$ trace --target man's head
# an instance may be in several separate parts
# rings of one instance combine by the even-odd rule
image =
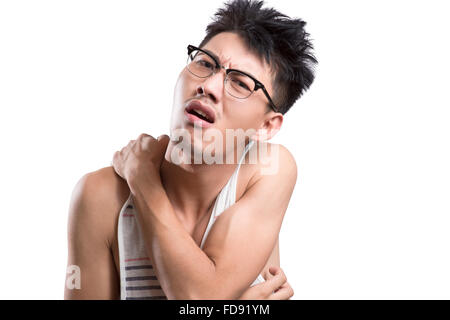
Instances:
[[[268,134],[263,138],[257,134],[251,138],[258,140],[270,139],[280,128],[283,121],[283,116],[301,95],[311,84],[314,78],[312,66],[317,62],[311,52],[312,46],[304,29],[305,22],[299,19],[291,19],[271,8],[262,8],[263,1],[235,0],[227,4],[215,14],[215,19],[206,29],[206,36],[198,47],[214,57],[220,67],[214,68],[214,72],[208,76],[204,76],[188,66],[181,71],[175,90],[171,129],[183,129],[193,132],[193,125],[186,112],[186,107],[197,101],[213,113],[214,120],[204,131],[215,129],[225,134],[225,129],[262,130]],[[250,75],[266,89],[255,90],[246,98],[239,97],[226,88],[239,82],[233,80],[226,69],[236,69]],[[190,56],[189,63],[204,66],[205,62],[195,54]]]
[[[292,19],[272,8],[262,8],[264,1],[244,0],[235,0],[225,4],[225,8],[219,9],[213,22],[207,26],[205,38],[201,42],[200,47],[204,46],[214,37],[223,32],[232,32],[238,35],[244,42],[248,50],[267,63],[270,67],[272,75],[273,99],[279,111],[284,114],[290,109],[295,102],[310,86],[314,79],[313,67],[318,62],[312,53],[313,46],[309,39],[309,35],[304,29],[306,23],[300,19]]]

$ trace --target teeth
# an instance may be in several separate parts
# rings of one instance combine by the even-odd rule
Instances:
[[[203,112],[197,109],[194,109],[194,111],[206,118],[209,119],[209,117]]]

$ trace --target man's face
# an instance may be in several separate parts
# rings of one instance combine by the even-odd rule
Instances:
[[[185,109],[193,101],[199,101],[210,108],[214,114],[214,122],[207,127],[202,128],[203,137],[208,130],[215,130],[221,133],[226,138],[225,129],[241,129],[245,131],[249,129],[259,130],[263,124],[274,112],[267,113],[267,99],[261,90],[258,90],[245,99],[234,98],[224,88],[225,70],[221,69],[214,74],[206,78],[201,78],[194,75],[185,67],[180,74],[175,88],[171,122],[171,133],[176,129],[189,131],[191,139],[191,144],[194,145],[194,123],[190,121]],[[250,74],[264,84],[269,94],[273,97],[272,84],[272,78],[269,66],[247,49],[245,44],[237,34],[225,32],[214,36],[202,49],[214,53],[219,59],[219,63],[226,68],[231,68],[240,70]],[[223,144],[225,149],[225,140]]]

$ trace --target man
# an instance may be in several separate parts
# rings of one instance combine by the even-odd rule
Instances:
[[[262,9],[262,1],[236,0],[217,12],[215,21],[208,26],[206,37],[198,47],[188,46],[188,65],[181,71],[175,88],[170,137],[163,135],[158,138],[143,134],[114,155],[113,166],[85,175],[74,189],[70,208],[69,229],[69,266],[79,266],[82,285],[77,289],[65,288],[66,299],[115,299],[160,298],[179,299],[288,299],[293,293],[279,265],[278,236],[282,221],[295,185],[297,172],[295,161],[287,149],[267,142],[281,127],[284,115],[314,80],[312,65],[317,62],[311,52],[312,46],[304,29],[305,23],[299,19],[291,19],[273,9]],[[251,163],[251,152],[262,145],[267,150]],[[235,138],[245,142],[245,152],[234,145]],[[276,171],[268,173],[263,171],[265,164],[275,165]],[[129,272],[146,269],[144,276],[129,276]],[[220,204],[225,191],[229,205]],[[131,285],[134,280],[147,281],[142,285]],[[140,290],[148,290],[147,295],[135,295]],[[229,139],[228,131],[236,133]]]

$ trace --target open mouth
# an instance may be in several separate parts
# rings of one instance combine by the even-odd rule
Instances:
[[[186,107],[184,111],[188,121],[192,123],[199,122],[200,126],[206,128],[211,126],[216,122],[216,117],[215,110],[210,106],[198,100],[191,100]]]
[[[190,109],[192,110],[187,110],[187,113],[193,115],[198,118],[209,123],[213,123],[212,119],[209,118],[208,115],[201,111],[194,108]]]

